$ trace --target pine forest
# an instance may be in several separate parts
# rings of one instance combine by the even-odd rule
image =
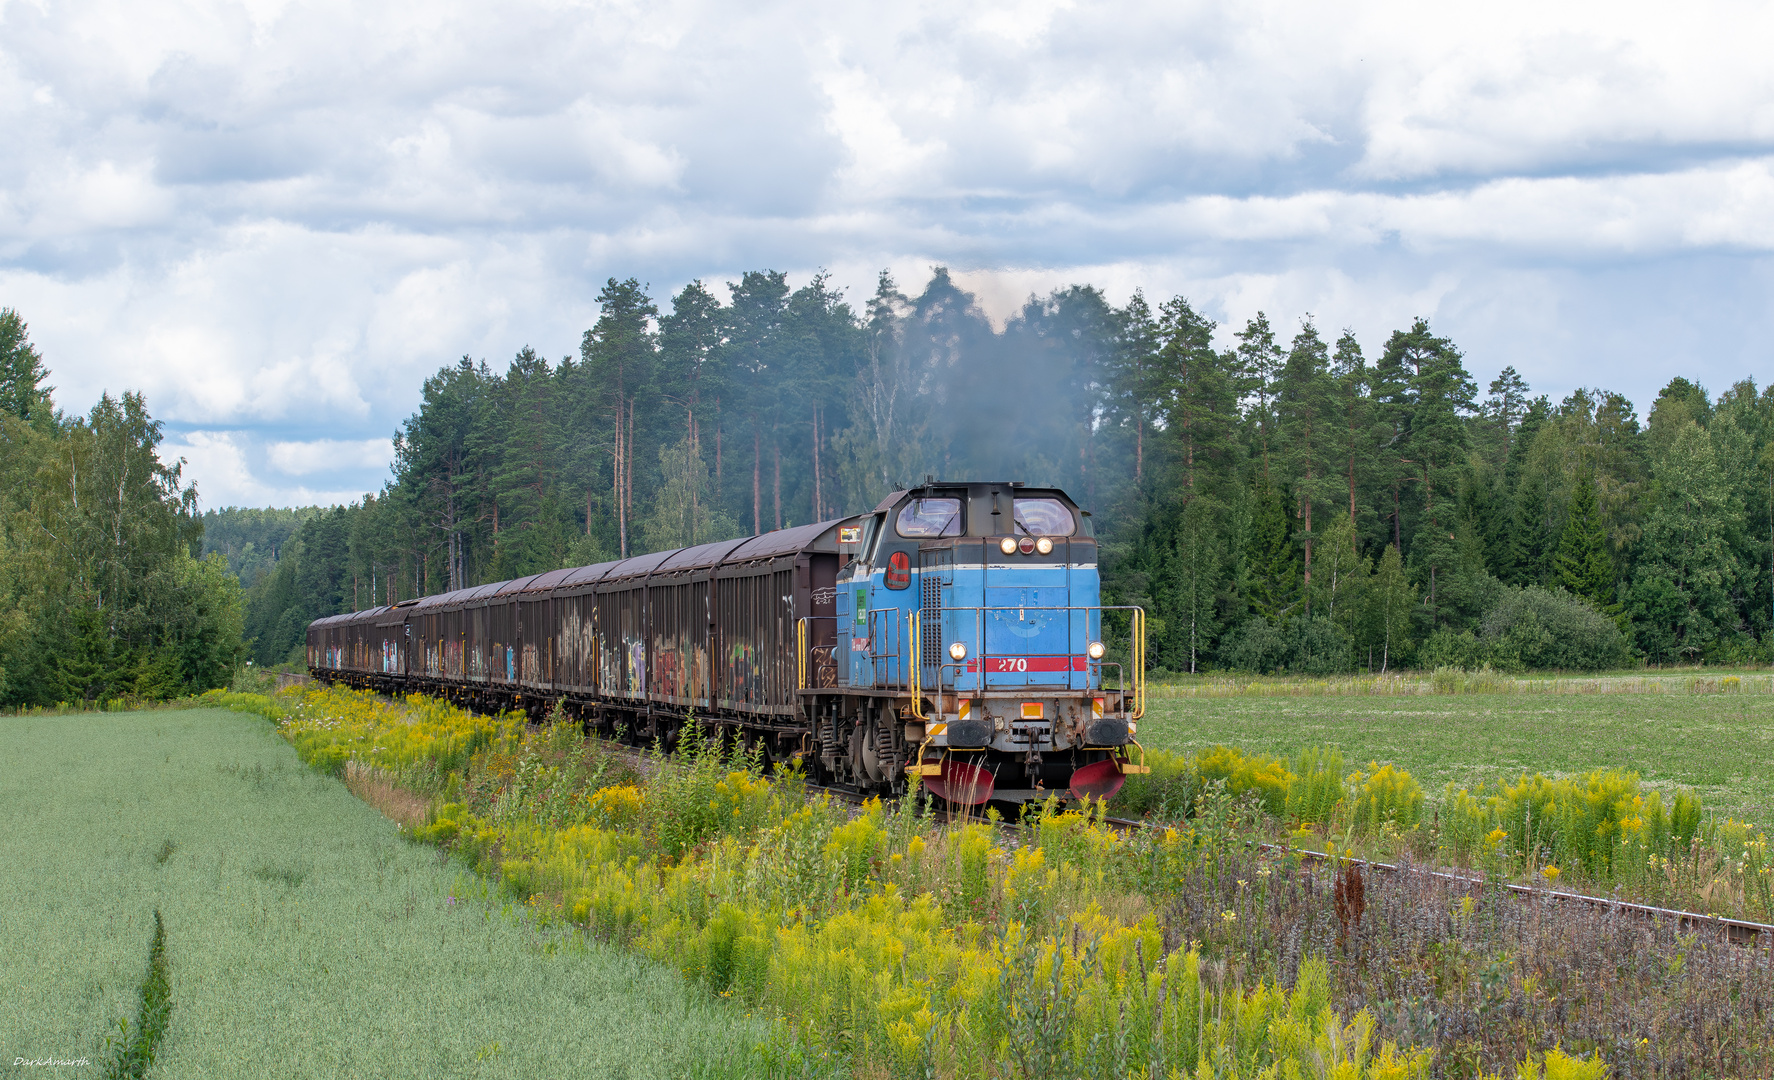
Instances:
[[[1369,343],[1298,313],[1259,315],[1226,335],[1183,296],[1115,305],[1090,285],[1031,297],[999,330],[944,268],[912,296],[883,272],[873,295],[856,304],[821,275],[798,285],[770,270],[656,299],[637,280],[608,280],[576,354],[552,359],[525,347],[502,368],[466,356],[437,370],[395,437],[395,462],[383,490],[343,508],[197,510],[195,490],[152,457],[160,432],[139,395],[103,399],[86,418],[56,412],[20,316],[8,310],[3,411],[7,503],[0,573],[12,602],[0,639],[7,705],[217,684],[240,654],[266,666],[296,659],[310,619],[455,588],[865,512],[889,491],[925,480],[1008,479],[1065,489],[1090,511],[1102,548],[1105,600],[1148,609],[1153,667],[1170,672],[1337,673],[1435,667],[1590,670],[1649,664],[1766,662],[1773,659],[1774,396],[1747,379],[1717,393],[1676,376],[1642,407],[1601,385],[1551,400],[1512,367],[1473,374],[1458,346],[1421,318]],[[115,507],[80,496],[85,485],[124,492]]]

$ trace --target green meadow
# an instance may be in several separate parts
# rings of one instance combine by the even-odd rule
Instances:
[[[1341,750],[1352,767],[1373,760],[1393,763],[1415,774],[1433,800],[1450,784],[1469,785],[1485,780],[1516,779],[1522,772],[1567,775],[1610,766],[1635,771],[1654,786],[1691,786],[1711,811],[1764,825],[1774,823],[1774,695],[1764,674],[1743,676],[1736,690],[1725,680],[1575,680],[1555,688],[1548,681],[1501,680],[1479,692],[1435,693],[1429,685],[1404,687],[1409,692],[1370,692],[1360,683],[1261,680],[1238,687],[1202,683],[1154,687],[1138,738],[1149,747],[1179,752],[1220,744],[1289,756],[1305,746],[1332,746]]]
[[[393,824],[332,779],[305,768],[268,723],[223,709],[0,718],[0,950],[0,1075],[104,1075],[120,1018],[135,1022],[158,909],[163,919],[173,1008],[148,1076],[237,1080],[256,1077],[654,1077],[759,1075],[771,1030],[687,983],[675,971],[576,935],[544,930],[429,847],[405,842]],[[88,1059],[86,1066],[15,1066],[16,1059]]]

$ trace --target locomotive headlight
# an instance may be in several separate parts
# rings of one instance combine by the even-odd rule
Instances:
[[[949,654],[954,661],[959,662],[965,659],[967,652],[966,645],[960,641],[956,641],[951,643],[948,649]]]
[[[1010,555],[1016,553],[1017,543],[1014,537],[1010,536],[1005,536],[1000,542],[1000,549],[1003,554]]]
[[[1090,658],[1094,660],[1101,660],[1105,654],[1105,647],[1103,642],[1099,641],[1091,641],[1087,647],[1087,653]]]
[[[1049,537],[1043,536],[1036,540],[1036,551],[1042,555],[1047,555],[1051,553],[1053,549],[1053,542]]]

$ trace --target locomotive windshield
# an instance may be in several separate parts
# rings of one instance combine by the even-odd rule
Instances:
[[[896,524],[899,535],[906,538],[933,538],[956,537],[962,535],[962,500],[951,497],[915,498],[900,511]]]
[[[1033,536],[1072,536],[1075,531],[1075,521],[1071,512],[1061,500],[1050,498],[1016,498],[1014,502],[1014,523],[1021,534]]]

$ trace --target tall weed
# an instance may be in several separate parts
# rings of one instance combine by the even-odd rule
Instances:
[[[1338,805],[1344,798],[1344,760],[1341,752],[1331,748],[1315,748],[1301,751],[1294,759],[1286,798],[1285,815],[1290,821],[1298,823],[1322,823],[1330,821]]]

